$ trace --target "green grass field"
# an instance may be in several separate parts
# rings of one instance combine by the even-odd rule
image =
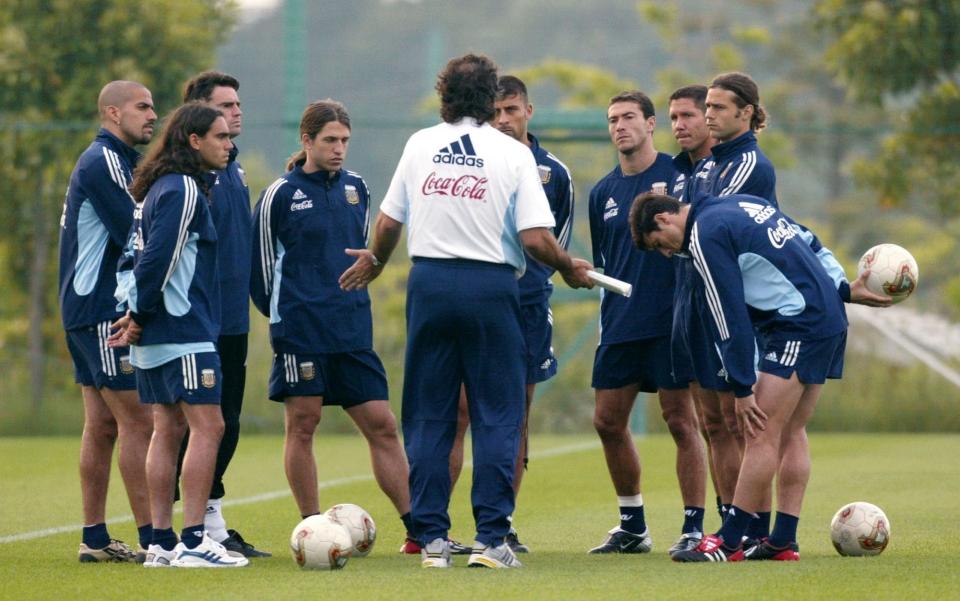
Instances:
[[[133,565],[81,565],[76,561],[80,516],[77,464],[78,438],[1,438],[0,452],[0,598],[7,599],[440,599],[465,598],[528,599],[748,599],[960,599],[960,560],[952,553],[960,495],[960,435],[812,435],[814,467],[800,526],[801,563],[680,565],[670,562],[665,551],[680,531],[682,509],[674,475],[672,441],[661,435],[637,439],[644,465],[643,490],[647,515],[656,547],[648,556],[588,556],[585,550],[598,543],[618,519],[615,499],[598,446],[592,437],[534,437],[534,457],[519,501],[516,522],[522,538],[533,550],[521,571],[465,570],[465,557],[457,557],[455,570],[421,570],[418,558],[397,554],[404,530],[389,503],[371,479],[366,451],[359,436],[324,436],[316,445],[321,480],[329,483],[320,494],[324,507],[343,501],[363,505],[378,522],[378,543],[370,558],[352,559],[341,572],[309,572],[298,569],[290,558],[286,540],[299,518],[282,473],[280,437],[245,436],[227,478],[228,498],[242,501],[224,509],[229,524],[275,556],[239,570],[145,570]],[[840,558],[830,546],[828,527],[831,516],[843,503],[863,499],[883,507],[891,522],[892,542],[883,555],[875,558]],[[108,506],[112,536],[134,542],[136,535],[116,470]],[[451,504],[452,536],[466,542],[473,537],[467,476],[459,485]],[[17,536],[61,528],[58,532],[26,539]],[[708,511],[707,530],[717,527],[716,512]]]

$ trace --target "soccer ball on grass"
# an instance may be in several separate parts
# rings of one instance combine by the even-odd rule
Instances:
[[[376,526],[370,514],[361,507],[351,503],[336,504],[326,511],[324,515],[345,527],[351,537],[354,549],[352,557],[365,557],[372,551],[376,538]]]
[[[885,514],[878,506],[865,502],[859,501],[845,505],[838,510],[831,521],[831,538],[834,546],[839,553],[844,556],[868,556],[879,555],[888,545],[890,538],[890,524]]]
[[[302,568],[306,569],[329,570],[341,569],[345,566],[352,553],[353,547],[350,535],[345,527],[335,522],[325,515],[313,515],[302,520],[294,529],[291,535],[290,546],[294,560]]]

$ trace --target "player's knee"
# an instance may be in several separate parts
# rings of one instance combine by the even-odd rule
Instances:
[[[366,425],[370,440],[392,441],[399,438],[397,422],[392,412],[386,411],[383,415],[379,415]]]
[[[602,440],[615,439],[619,438],[628,433],[627,423],[617,417],[604,412],[595,412],[593,420],[593,424],[596,431]]]
[[[85,421],[84,430],[87,435],[98,441],[115,442],[118,436],[118,426],[116,421],[110,414],[103,414]]]
[[[672,437],[677,443],[688,442],[699,436],[699,430],[697,421],[695,416],[684,412],[676,411],[663,411],[663,418]]]
[[[287,435],[302,439],[312,439],[315,431],[320,421],[320,415],[314,412],[295,412],[288,415],[287,424]]]

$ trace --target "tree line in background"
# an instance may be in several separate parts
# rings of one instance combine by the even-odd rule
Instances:
[[[676,3],[639,2],[634,25],[654,34],[646,44],[668,58],[646,87],[661,108],[672,89],[731,69],[754,73],[774,123],[759,139],[781,174],[781,197],[787,209],[812,225],[849,266],[862,250],[880,240],[894,240],[912,249],[921,266],[921,295],[913,301],[956,319],[960,314],[960,278],[955,269],[960,233],[960,206],[953,200],[960,183],[960,83],[957,78],[960,49],[960,0],[819,0],[812,8],[793,0],[746,0],[738,4],[714,2],[716,10],[703,10],[703,3],[686,0]],[[4,433],[78,429],[76,391],[65,349],[57,307],[57,231],[66,183],[75,160],[95,132],[96,91],[111,79],[134,79],[148,85],[162,114],[178,104],[181,83],[197,71],[213,66],[216,50],[231,37],[237,9],[230,1],[77,0],[73,2],[13,0],[0,4],[0,196],[0,286],[6,292],[0,308],[0,427]],[[585,50],[578,59],[529,57],[524,69],[514,69],[536,92],[535,98],[552,98],[558,108],[604,111],[610,95],[637,84],[617,67],[592,63]],[[402,301],[404,266],[391,265],[397,272],[374,289],[378,347],[391,374],[398,374],[403,352]],[[563,430],[576,427],[568,418],[589,401],[589,367],[565,365],[557,384],[563,410],[534,420],[540,427]],[[563,143],[551,148],[575,169],[581,211],[590,185],[612,166],[612,151],[602,146]],[[402,7],[410,17],[398,29],[383,29],[379,43],[386,48],[389,36],[414,35],[429,17],[459,28],[456,9],[436,0],[425,0],[421,6]],[[510,25],[495,21],[483,40],[495,50],[471,47],[497,56],[496,29],[518,27],[535,39],[528,26],[544,2],[510,3]],[[367,14],[355,27],[381,26],[399,7],[367,0],[330,9]],[[556,311],[570,316],[560,342],[571,343],[580,331],[576,323],[596,323],[596,306],[574,301]],[[250,189],[255,196],[270,176],[262,161],[249,154],[244,166],[259,173]],[[944,396],[928,374],[903,372],[933,399]],[[555,20],[584,9],[575,2],[549,3]],[[875,378],[868,377],[850,387],[863,397],[876,396]],[[656,140],[660,149],[674,148],[662,112]],[[409,108],[386,111],[398,119],[416,116],[424,107],[411,103]],[[250,412],[269,426],[280,425],[278,411]],[[345,27],[336,40],[372,39]],[[927,428],[960,427],[932,416]],[[578,224],[580,241],[587,241],[585,216]],[[954,398],[956,389],[941,388]],[[427,81],[420,92],[430,95]]]

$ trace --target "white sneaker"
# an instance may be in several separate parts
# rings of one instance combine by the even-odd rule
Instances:
[[[249,561],[246,557],[235,557],[229,554],[225,547],[212,539],[205,532],[201,543],[193,549],[188,549],[181,541],[174,550],[176,557],[169,562],[172,567],[192,568],[213,568],[242,567],[248,565]]]
[[[421,549],[421,554],[422,560],[420,565],[424,568],[448,568],[452,567],[450,548],[449,542],[443,538],[436,538]]]
[[[496,547],[482,544],[475,540],[473,547],[473,551],[468,561],[468,567],[505,568],[518,568],[522,567],[522,563],[517,559],[509,544],[505,542]]]
[[[155,544],[150,544],[147,550],[145,560],[142,565],[147,568],[161,568],[170,567],[172,560],[176,557],[177,549],[166,551],[162,546]]]

